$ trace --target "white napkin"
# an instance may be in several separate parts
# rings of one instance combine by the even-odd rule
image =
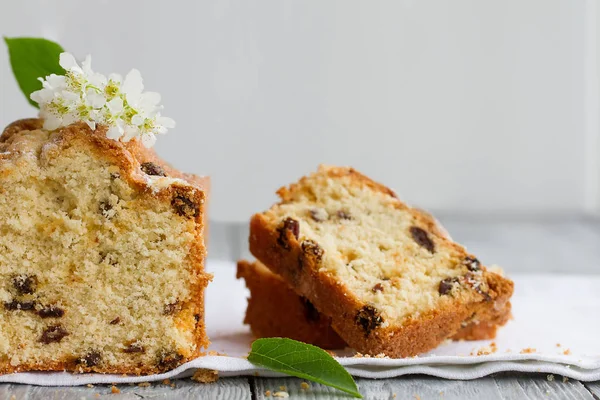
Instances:
[[[387,378],[410,374],[425,374],[448,379],[474,379],[498,372],[533,372],[555,374],[583,381],[600,381],[600,276],[523,274],[510,276],[515,282],[513,305],[514,319],[501,329],[496,339],[492,341],[446,343],[433,351],[414,358],[400,359],[337,357],[353,376],[371,378]],[[248,293],[243,282],[235,279],[235,263],[210,260],[207,267],[216,277],[209,286],[206,301],[206,324],[212,344],[209,349],[228,356],[209,356],[198,358],[164,374],[140,377],[115,375],[55,373],[22,373],[0,376],[0,382],[24,383],[37,385],[64,386],[105,383],[121,383],[155,381],[191,376],[197,367],[218,370],[221,376],[235,376],[244,375],[281,376],[254,366],[241,356],[247,355],[253,339],[243,321]],[[486,355],[474,355],[480,350],[485,353],[494,341],[497,351]],[[534,352],[521,352],[526,349]]]

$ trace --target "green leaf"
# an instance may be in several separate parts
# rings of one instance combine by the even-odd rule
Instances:
[[[265,338],[255,340],[252,344],[252,349],[247,359],[254,364],[268,369],[333,387],[357,397],[362,398],[352,377],[337,361],[321,348],[286,338]]]
[[[63,75],[65,71],[59,64],[59,56],[64,50],[59,44],[46,39],[38,38],[11,38],[3,37],[8,47],[10,61],[13,73],[22,91],[31,105],[39,109],[38,104],[30,99],[31,93],[42,88],[41,82],[36,78],[41,77],[43,78],[51,74]]]

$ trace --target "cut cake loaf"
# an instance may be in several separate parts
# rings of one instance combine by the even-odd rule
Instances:
[[[248,305],[244,322],[249,325],[254,335],[259,338],[268,337],[285,337],[311,344],[327,349],[338,349],[346,347],[345,343],[331,327],[331,319],[322,314],[314,307],[310,301],[296,294],[290,286],[280,277],[272,272],[259,262],[252,263],[242,260],[237,263],[237,277],[244,279],[251,295],[248,300]]]
[[[155,373],[171,369],[197,356],[208,343],[204,323],[204,290],[211,276],[204,272],[204,204],[206,200],[206,179],[184,174],[170,167],[136,140],[126,143],[106,138],[106,126],[98,126],[94,132],[84,123],[78,123],[53,131],[42,130],[42,120],[20,120],[7,127],[0,138],[0,373],[36,370],[60,370],[136,374]]]
[[[284,280],[258,261],[251,262],[242,260],[237,263],[237,278],[243,278],[250,292],[244,323],[249,325],[254,336],[261,338],[268,337],[285,337],[311,344],[327,349],[341,349],[347,346],[331,326],[331,319],[319,312],[309,300],[297,294]],[[463,321],[460,330],[451,338],[455,340],[480,340],[493,339],[496,335],[497,328],[505,323],[510,318],[511,312],[510,302],[506,302],[503,308],[495,310],[484,316],[487,320],[471,320]]]
[[[305,297],[322,313],[331,318],[331,325],[344,341],[359,352],[372,355],[383,354],[392,357],[412,356],[432,349],[446,339],[457,335],[461,328],[474,321],[493,321],[506,310],[513,288],[512,281],[490,271],[461,246],[446,238],[429,216],[402,203],[390,189],[373,181],[351,168],[321,166],[317,172],[278,192],[281,202],[265,212],[254,215],[250,225],[250,250],[255,257],[286,281],[298,295]]]

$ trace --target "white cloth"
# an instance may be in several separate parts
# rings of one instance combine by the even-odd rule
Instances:
[[[414,358],[396,359],[339,357],[338,361],[355,377],[386,378],[410,374],[425,374],[448,379],[474,379],[498,372],[533,372],[555,374],[583,381],[600,380],[600,276],[550,275],[528,275],[511,275],[515,282],[515,293],[513,299],[513,320],[500,330],[496,339],[492,341],[446,343],[431,352]],[[212,344],[209,349],[228,355],[200,357],[165,374],[149,376],[129,376],[93,374],[47,373],[22,373],[0,376],[0,382],[8,382],[55,386],[154,381],[192,375],[196,367],[218,370],[221,376],[253,375],[257,373],[261,376],[281,376],[254,366],[241,356],[247,355],[252,339],[247,326],[242,323],[248,294],[243,282],[235,279],[235,266],[233,262],[209,261],[208,268],[216,277],[209,286],[206,298],[206,324]],[[470,355],[488,346],[494,341],[498,350],[490,355]],[[536,349],[531,353],[520,353],[525,349]]]

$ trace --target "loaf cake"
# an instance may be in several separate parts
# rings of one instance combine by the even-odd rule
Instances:
[[[39,370],[140,374],[156,373],[169,370],[197,356],[208,343],[204,323],[203,295],[210,276],[204,270],[205,248],[203,238],[207,179],[179,173],[134,139],[127,142],[107,138],[107,127],[99,124],[93,131],[87,123],[79,122],[52,130],[44,129],[41,119],[29,119],[15,122],[6,128],[0,138],[0,373]]]
[[[383,354],[392,357],[408,357],[430,350],[445,340],[458,334],[459,330],[474,321],[491,321],[506,310],[513,291],[512,281],[489,270],[461,246],[446,237],[429,216],[404,204],[390,189],[368,178],[351,168],[323,166],[315,173],[277,191],[282,201],[266,211],[253,216],[250,225],[250,251],[257,259],[287,282],[297,294],[309,300],[317,310],[331,319],[331,326],[347,344],[359,352],[372,355]]]
[[[270,337],[285,337],[314,345],[326,349],[341,349],[347,346],[331,326],[331,318],[320,313],[309,300],[297,294],[284,280],[258,261],[251,262],[242,260],[237,263],[237,278],[243,278],[250,292],[244,323],[249,325],[254,336],[259,338]],[[482,340],[493,339],[496,335],[497,328],[505,323],[511,317],[511,302],[506,302],[503,308],[497,310],[492,309],[488,315],[483,315],[484,320],[464,320],[459,331],[451,338],[455,340]]]
[[[259,338],[268,337],[286,337],[326,349],[338,349],[346,347],[345,343],[331,327],[331,319],[320,313],[309,300],[296,294],[290,286],[280,277],[259,262],[250,262],[243,260],[237,263],[237,278],[243,278],[250,292],[244,323],[249,325],[254,336]]]

